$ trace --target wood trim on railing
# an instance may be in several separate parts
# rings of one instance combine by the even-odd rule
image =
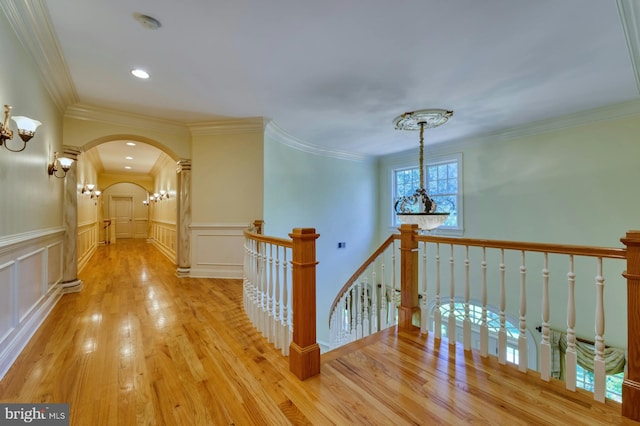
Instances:
[[[493,240],[451,237],[443,237],[424,235],[419,235],[415,238],[419,241],[467,246],[472,246],[522,251],[543,252],[550,253],[619,259],[626,259],[628,251],[624,248],[592,247],[588,246],[543,243],[527,242],[518,242],[502,240]]]
[[[287,239],[267,236],[245,230],[244,233],[245,237],[261,242],[267,243],[268,244],[272,244],[289,248],[293,248],[293,241]]]
[[[622,386],[622,415],[640,422],[640,230],[626,232],[626,237],[620,240],[627,246],[627,268],[623,275],[627,280],[627,332],[628,336],[627,363],[627,373]]]
[[[387,239],[356,271],[347,281],[343,286],[338,292],[336,297],[329,311],[330,313],[334,312],[338,302],[342,296],[351,286],[357,279],[377,258],[381,254],[382,254],[395,239],[399,239],[399,234],[393,234],[387,238]],[[329,318],[329,326],[331,320]],[[376,285],[376,282],[371,284]]]

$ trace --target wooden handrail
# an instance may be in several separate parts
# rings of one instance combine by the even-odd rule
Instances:
[[[623,248],[593,247],[589,246],[528,242],[520,242],[501,240],[492,240],[467,238],[447,237],[424,235],[416,236],[417,241],[448,244],[461,245],[523,251],[542,252],[558,254],[576,255],[592,257],[596,257],[618,259],[626,259],[627,255],[627,250]]]
[[[293,248],[293,241],[287,239],[275,237],[267,236],[245,230],[244,233],[245,237],[261,242],[267,243],[268,244],[272,244],[289,248]]]
[[[356,271],[347,281],[340,290],[334,300],[329,311],[329,312],[333,312],[336,307],[338,302],[342,296],[351,286],[357,279],[377,258],[381,254],[382,254],[395,239],[399,238],[399,235],[393,234],[387,238],[387,239]],[[331,320],[329,318],[329,326]]]

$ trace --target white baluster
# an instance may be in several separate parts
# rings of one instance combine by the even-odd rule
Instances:
[[[576,319],[575,296],[575,280],[576,276],[574,272],[574,258],[572,254],[569,257],[570,262],[569,271],[567,275],[568,281],[567,321],[567,348],[565,356],[565,362],[566,366],[565,377],[566,388],[571,391],[576,391],[576,385],[577,356],[576,347],[576,339],[574,330]]]
[[[396,277],[397,273],[396,266],[396,252],[395,239],[392,244],[392,280],[391,303],[391,308],[389,314],[389,320],[388,325],[391,326],[396,324],[397,309],[397,305],[396,301],[397,297],[396,292]]]
[[[265,313],[265,336],[270,343],[273,343],[273,336],[272,332],[273,328],[273,301],[274,297],[273,293],[274,289],[273,274],[273,248],[274,244],[269,244],[268,259],[268,268],[267,291],[266,307],[267,309]]]
[[[440,244],[436,242],[436,290],[435,299],[434,322],[434,339],[441,339],[442,325],[441,313],[440,306],[440,289],[441,285],[440,268]]]
[[[596,279],[596,297],[595,328],[596,335],[595,338],[594,377],[594,399],[600,402],[605,402],[606,386],[606,379],[604,353],[605,348],[604,337],[605,324],[604,309],[604,278],[602,275],[602,258],[598,258],[597,274]]]
[[[421,311],[421,327],[420,334],[428,334],[428,323],[427,300],[427,247],[426,242],[423,242],[423,253],[422,282],[422,290]]]
[[[371,293],[372,301],[372,305],[370,314],[371,322],[371,333],[375,333],[375,332],[379,331],[378,324],[378,314],[379,316],[378,309],[377,301],[378,295],[378,288],[376,272],[374,271],[372,274]]]
[[[384,253],[382,258],[381,287],[381,300],[380,323],[380,330],[385,330],[388,326],[388,307],[387,290],[385,282],[385,268]]]
[[[275,272],[276,274],[275,286],[274,297],[275,295],[274,306],[273,333],[276,348],[280,350],[282,341],[281,339],[282,331],[281,323],[282,325],[281,298],[281,284],[280,279],[281,275],[280,270],[280,252],[286,248],[282,247],[282,248],[276,246]]]
[[[482,308],[480,332],[480,353],[482,357],[488,357],[488,336],[487,313],[487,272],[486,251],[486,247],[482,247],[482,260],[481,264],[482,274],[482,287],[481,291],[482,303]]]
[[[544,267],[542,273],[543,278],[542,297],[542,330],[541,353],[541,379],[545,381],[550,381],[551,361],[551,348],[549,338],[550,331],[549,326],[549,316],[550,312],[549,297],[549,280],[548,257],[548,253],[544,252]]]
[[[505,276],[504,249],[501,249],[501,258],[499,267],[500,273],[500,311],[499,315],[500,321],[500,328],[498,334],[498,358],[500,364],[506,364],[506,329],[505,325],[506,317],[505,319],[506,299]]]
[[[351,328],[352,326],[351,332],[350,341],[355,341],[357,336],[356,327],[356,319],[357,303],[356,290],[356,286],[351,287]]]
[[[525,250],[521,251],[520,282],[520,307],[519,330],[518,345],[519,359],[518,364],[520,372],[526,372],[528,368],[528,358],[526,330],[526,277],[525,254]]]
[[[359,339],[363,337],[362,313],[363,311],[363,285],[362,278],[360,278],[357,287],[357,297],[355,307],[356,305],[357,313],[356,338]]]
[[[450,244],[450,281],[449,294],[450,298],[449,305],[449,312],[447,332],[448,336],[448,341],[449,345],[456,345],[456,327],[455,304],[455,297],[454,264],[454,248],[453,244]]]
[[[470,309],[469,305],[470,299],[470,271],[469,250],[469,246],[465,246],[465,279],[464,302],[464,309],[463,332],[463,342],[464,350],[468,351],[471,350],[471,332]]]
[[[365,275],[364,280],[363,303],[364,307],[363,308],[362,336],[362,337],[366,337],[370,334],[370,330],[369,307],[369,295],[368,297],[369,289],[369,283],[367,278]]]
[[[283,293],[282,300],[284,304],[283,309],[283,333],[282,352],[284,356],[289,356],[289,348],[293,331],[293,325],[290,316],[292,301],[292,295],[290,290],[288,277],[289,265],[287,261],[287,257],[288,249],[285,248],[283,252],[284,256],[282,267],[283,271]]]

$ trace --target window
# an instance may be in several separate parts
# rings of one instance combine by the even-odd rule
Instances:
[[[462,158],[461,153],[435,159],[427,163],[425,169],[425,188],[437,207],[436,212],[450,212],[448,219],[439,229],[462,230]],[[393,206],[398,198],[412,195],[420,187],[419,176],[419,167],[411,167],[393,170]],[[400,225],[394,214],[393,222],[394,226]]]
[[[620,373],[606,376],[605,393],[605,397],[622,403],[622,386],[624,378],[624,373]],[[591,392],[594,392],[594,377],[593,372],[586,370],[579,365],[576,365],[576,386]]]

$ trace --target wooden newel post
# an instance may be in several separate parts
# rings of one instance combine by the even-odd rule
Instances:
[[[263,220],[256,220],[253,222],[253,226],[255,230],[255,233],[259,234],[263,234],[263,230],[264,222]]]
[[[417,236],[418,230],[418,225],[412,224],[402,224],[400,228],[401,240],[400,252],[401,254],[401,303],[398,312],[398,325],[399,329],[411,330],[420,324],[419,290],[418,273],[418,241],[413,237]]]
[[[640,230],[627,231],[626,237],[620,240],[627,246],[627,267],[623,275],[627,280],[627,307],[628,353],[627,376],[624,380],[622,388],[622,415],[640,422]]]
[[[320,349],[316,341],[316,266],[318,262],[316,260],[315,241],[319,237],[314,228],[295,228],[289,236],[293,239],[292,264],[293,339],[290,345],[290,369],[299,379],[303,380],[320,373]]]

